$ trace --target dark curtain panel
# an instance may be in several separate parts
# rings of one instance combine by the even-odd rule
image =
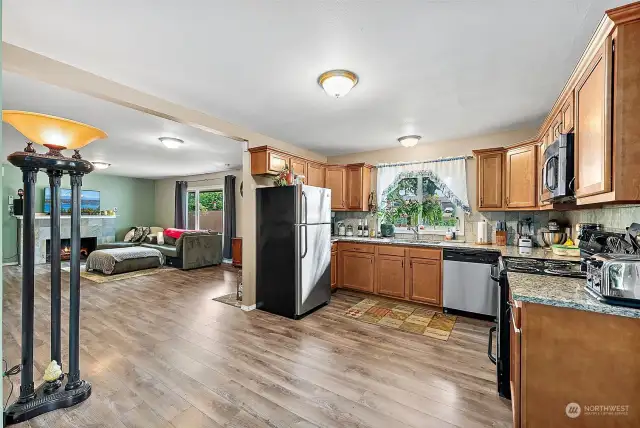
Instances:
[[[235,185],[236,177],[232,175],[226,175],[224,181],[224,189],[223,193],[224,201],[224,222],[223,245],[223,257],[227,259],[232,259],[232,253],[231,238],[236,237],[236,204]]]
[[[174,223],[174,227],[178,229],[186,229],[187,209],[187,188],[188,184],[187,181],[176,181],[175,192],[175,206]]]

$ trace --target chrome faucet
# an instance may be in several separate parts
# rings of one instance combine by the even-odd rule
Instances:
[[[419,234],[418,229],[419,231],[419,226],[415,225],[417,226],[410,226],[409,229],[410,230],[414,233],[414,238],[415,240],[419,240]]]

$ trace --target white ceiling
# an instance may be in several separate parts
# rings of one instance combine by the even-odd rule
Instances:
[[[423,134],[421,144],[538,124],[554,102],[606,9],[630,0],[382,0],[378,1],[222,0],[118,0],[82,2],[71,0],[5,0],[3,7],[3,40],[70,64],[137,89],[200,110],[267,135],[329,155],[397,146],[396,138],[405,134]],[[358,73],[361,82],[346,98],[330,99],[316,84],[317,75],[332,68],[345,68]]]
[[[103,130],[108,134],[108,138],[96,141],[80,150],[83,158],[92,161],[102,161],[112,163],[111,167],[99,173],[145,178],[159,178],[216,172],[242,167],[242,146],[239,142],[212,134],[192,127],[157,117],[82,94],[54,86],[3,70],[2,77],[2,100],[4,109],[26,110],[63,117],[92,125]],[[3,123],[3,159],[9,154],[25,147],[25,138],[10,125]],[[157,139],[162,136],[171,136],[184,140],[182,147],[174,150],[167,148]],[[45,148],[35,148],[44,153]]]

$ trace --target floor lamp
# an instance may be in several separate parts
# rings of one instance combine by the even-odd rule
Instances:
[[[23,178],[24,196],[22,251],[22,351],[20,396],[4,411],[5,424],[10,425],[22,422],[47,412],[72,406],[86,400],[91,394],[91,384],[81,379],[79,366],[80,278],[80,224],[81,210],[80,206],[82,177],[95,169],[91,162],[81,159],[78,149],[96,140],[108,136],[103,131],[81,123],[48,115],[19,111],[4,110],[2,120],[13,126],[27,138],[27,146],[21,151],[12,153],[7,159],[13,165],[21,169]],[[51,190],[51,241],[50,250],[51,272],[51,359],[61,365],[61,308],[60,193],[61,177],[66,174],[70,176],[72,200],[71,205],[71,229],[69,345],[68,375],[47,381],[34,389],[33,356],[34,324],[34,306],[35,186],[39,170],[47,173]],[[46,154],[37,153],[33,147],[34,142],[50,149]],[[69,148],[75,151],[72,157],[65,157],[61,151]]]

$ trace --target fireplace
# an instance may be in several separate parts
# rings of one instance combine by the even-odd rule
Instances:
[[[81,237],[80,254],[81,260],[85,260],[91,252],[96,249],[97,241],[97,237]],[[71,239],[61,239],[61,260],[65,261],[70,259],[71,251]],[[46,240],[46,262],[50,264],[50,252],[51,242],[50,240]]]

